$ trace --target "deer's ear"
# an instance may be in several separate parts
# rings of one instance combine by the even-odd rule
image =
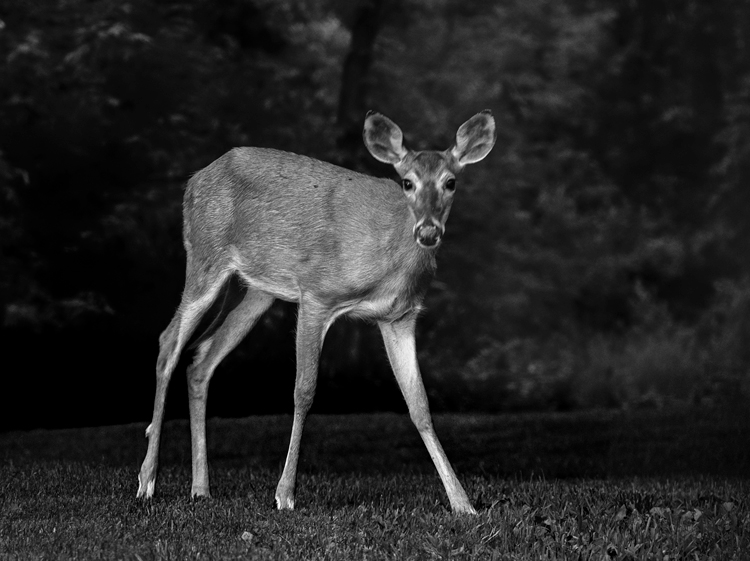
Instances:
[[[460,167],[480,161],[485,158],[495,144],[496,137],[495,120],[489,110],[484,110],[466,121],[457,131],[455,144],[450,150]]]
[[[402,161],[409,151],[403,146],[403,134],[400,128],[392,121],[383,115],[375,112],[369,112],[365,120],[363,134],[363,140],[369,152],[379,161],[395,165]]]

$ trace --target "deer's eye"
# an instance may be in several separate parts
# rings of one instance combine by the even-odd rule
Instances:
[[[456,187],[455,180],[454,178],[451,178],[446,181],[445,185],[445,189],[449,191],[454,191]]]
[[[413,191],[414,187],[413,183],[409,180],[407,179],[403,179],[402,182],[402,187],[404,191],[408,192]]]

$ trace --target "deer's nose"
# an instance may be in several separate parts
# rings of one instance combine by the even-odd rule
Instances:
[[[438,246],[441,240],[444,230],[443,226],[433,221],[424,221],[417,225],[414,230],[415,239],[420,246],[427,248],[433,248]]]

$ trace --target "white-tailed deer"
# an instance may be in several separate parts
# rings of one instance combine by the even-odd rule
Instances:
[[[278,509],[292,509],[302,431],[315,391],[319,357],[325,334],[336,318],[345,314],[378,322],[388,356],[411,417],[435,465],[454,512],[475,513],[434,432],[415,349],[415,322],[427,287],[435,269],[435,251],[440,243],[455,192],[455,177],[466,165],[483,160],[495,143],[495,121],[488,110],[473,116],[458,129],[454,145],[446,151],[412,151],[405,148],[401,129],[384,115],[369,112],[362,132],[367,149],[376,159],[393,165],[402,179],[401,184],[360,174],[318,160],[271,149],[237,147],[194,175],[188,182],[184,198],[184,244],[187,255],[186,281],[180,306],[160,339],[153,418],[147,430],[148,450],[139,475],[138,497],[150,498],[154,492],[167,385],[180,354],[198,324],[231,279],[238,279],[245,289],[241,300],[223,314],[198,340],[195,358],[187,373],[192,451],[192,496],[209,496],[205,425],[207,386],[217,365],[251,329],[276,298],[299,303],[296,343],[296,372],[293,425],[287,457],[275,495]]]

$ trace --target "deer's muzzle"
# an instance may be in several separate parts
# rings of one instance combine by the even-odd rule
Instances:
[[[434,248],[438,246],[444,233],[444,227],[439,223],[432,221],[423,221],[416,225],[414,229],[414,235],[415,239],[419,245],[425,248]]]

